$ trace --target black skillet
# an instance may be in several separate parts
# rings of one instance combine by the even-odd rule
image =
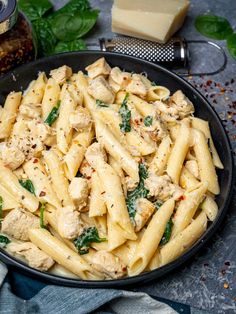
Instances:
[[[26,89],[30,81],[36,78],[39,71],[44,71],[48,74],[50,70],[56,68],[65,64],[73,68],[73,71],[84,70],[86,66],[90,64],[100,57],[105,57],[108,63],[112,66],[117,66],[123,69],[137,73],[145,72],[151,81],[154,81],[158,85],[166,86],[172,93],[179,89],[193,102],[196,110],[195,115],[209,121],[214,142],[217,150],[224,165],[224,169],[218,171],[219,181],[221,192],[216,200],[219,207],[219,212],[217,217],[214,222],[210,224],[208,228],[202,237],[183,255],[171,263],[152,271],[144,273],[138,276],[116,280],[102,281],[86,281],[67,278],[38,271],[28,266],[24,263],[16,259],[0,249],[0,259],[8,265],[44,281],[56,284],[88,288],[100,287],[98,288],[133,286],[139,284],[143,284],[156,279],[170,272],[175,270],[181,265],[197,253],[216,231],[219,227],[227,211],[232,194],[233,180],[233,161],[232,152],[229,139],[218,116],[207,100],[192,86],[182,78],[170,71],[160,66],[132,57],[121,55],[115,53],[91,51],[78,52],[61,54],[38,60],[22,66],[0,78],[0,104],[3,104],[6,96],[10,91],[17,91]]]

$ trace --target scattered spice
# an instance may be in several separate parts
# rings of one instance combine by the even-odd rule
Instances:
[[[39,195],[41,197],[46,195],[47,194],[43,191],[41,191]]]
[[[229,289],[229,284],[225,282],[223,286],[224,286],[224,289]]]

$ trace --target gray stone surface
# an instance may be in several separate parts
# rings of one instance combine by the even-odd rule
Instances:
[[[210,242],[190,261],[176,271],[150,284],[137,288],[137,291],[144,291],[150,294],[188,304],[197,308],[205,310],[210,313],[236,313],[236,204],[236,197],[231,204],[227,216],[219,230]],[[233,77],[236,81],[236,61],[228,53],[226,49],[228,60],[227,68],[222,72],[211,77],[195,78],[187,78],[194,85],[206,96],[217,111],[222,120],[226,120],[225,125],[230,137],[234,152],[236,151],[236,131],[234,121],[236,116],[228,112],[236,112],[236,109],[229,108],[233,101],[236,101],[236,82],[228,86],[224,87],[226,81],[230,81]],[[209,12],[226,17],[231,23],[236,31],[236,0],[191,0],[191,4],[188,16],[180,34],[189,40],[206,39],[194,29],[194,20],[197,15]],[[91,0],[92,5],[101,10],[97,26],[89,35],[87,39],[88,44],[96,42],[99,37],[110,37],[114,35],[111,32],[111,18],[110,13],[112,1],[108,0]],[[219,61],[219,56],[208,47],[202,46],[195,46],[194,51],[193,66],[195,70],[212,71]],[[214,81],[211,86],[204,87],[203,84],[210,79]],[[225,41],[216,42],[224,48],[226,48]],[[224,283],[229,285],[228,289],[224,289]],[[59,5],[64,1],[54,1]],[[227,89],[223,94],[222,86]],[[221,85],[215,86],[214,82]]]

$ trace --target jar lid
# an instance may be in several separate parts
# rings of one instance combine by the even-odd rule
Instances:
[[[13,27],[17,20],[18,15],[18,11],[17,4],[16,0],[0,0],[0,34],[2,34],[6,32]]]

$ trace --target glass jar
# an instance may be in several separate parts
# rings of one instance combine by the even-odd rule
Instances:
[[[16,66],[27,62],[33,60],[35,57],[35,51],[33,41],[33,37],[32,30],[30,24],[22,13],[18,13],[17,3],[16,0],[0,0],[0,75],[6,72]]]

